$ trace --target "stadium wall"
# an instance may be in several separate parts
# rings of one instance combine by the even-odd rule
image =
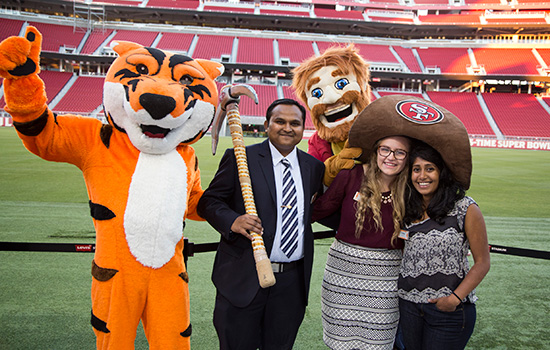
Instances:
[[[498,140],[494,138],[488,138],[480,136],[470,136],[470,144],[472,147],[489,148],[511,149],[534,150],[541,150],[550,151],[550,139],[512,139]],[[12,117],[8,116],[0,116],[0,127],[13,127]],[[304,133],[304,138],[309,138],[312,133]]]

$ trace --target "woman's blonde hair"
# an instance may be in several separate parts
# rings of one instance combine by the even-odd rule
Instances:
[[[381,214],[382,189],[379,180],[381,171],[377,163],[377,150],[382,140],[379,140],[376,145],[375,150],[371,155],[364,174],[359,193],[360,197],[356,204],[355,238],[359,238],[363,229],[364,221],[369,210],[372,214],[376,228],[381,231],[383,230]],[[390,189],[392,194],[394,231],[391,239],[392,243],[396,240],[401,228],[402,221],[405,214],[405,190],[407,185],[408,173],[408,160],[406,157],[403,161],[405,165],[402,171],[396,177],[390,186]]]

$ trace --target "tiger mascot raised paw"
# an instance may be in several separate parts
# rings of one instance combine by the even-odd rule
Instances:
[[[214,79],[223,73],[223,65],[212,61],[200,60],[128,42],[114,42],[111,46],[118,55],[109,69],[104,83],[104,107],[108,125],[95,119],[71,115],[56,115],[47,108],[44,84],[38,75],[42,36],[36,28],[28,26],[24,37],[11,37],[0,43],[0,76],[4,77],[6,109],[12,116],[14,125],[26,148],[43,159],[74,164],[82,171],[88,191],[91,214],[96,232],[96,249],[92,266],[92,325],[96,336],[98,349],[133,349],[138,324],[141,320],[151,349],[189,349],[191,330],[189,306],[188,277],[183,258],[183,225],[186,218],[202,220],[196,212],[196,205],[203,192],[200,181],[200,173],[194,150],[190,145],[201,138],[212,123],[218,96]]]

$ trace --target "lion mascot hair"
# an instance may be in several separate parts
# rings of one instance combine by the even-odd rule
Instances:
[[[326,169],[324,183],[329,185],[340,169],[351,168],[355,163],[352,159],[360,155],[361,149],[349,149],[346,144],[349,131],[357,116],[371,101],[371,95],[369,66],[359,54],[354,44],[343,47],[332,47],[324,51],[319,57],[314,56],[306,60],[293,69],[293,80],[292,85],[299,99],[307,106],[310,111],[312,121],[316,129],[316,133],[312,135],[308,141],[308,153],[325,163]]]

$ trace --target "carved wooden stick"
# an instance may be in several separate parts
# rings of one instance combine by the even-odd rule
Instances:
[[[219,126],[223,120],[225,115],[227,115],[229,125],[237,164],[239,180],[243,197],[245,208],[247,214],[257,216],[253,193],[246,155],[246,149],[244,143],[239,107],[240,95],[246,95],[253,98],[257,104],[257,97],[255,92],[249,85],[244,85],[228,86],[223,87],[220,92],[220,105],[214,123],[212,140],[213,154],[217,145]],[[272,286],[276,283],[275,279],[269,258],[267,254],[262,236],[255,232],[251,232],[253,252],[260,285],[263,289]]]

